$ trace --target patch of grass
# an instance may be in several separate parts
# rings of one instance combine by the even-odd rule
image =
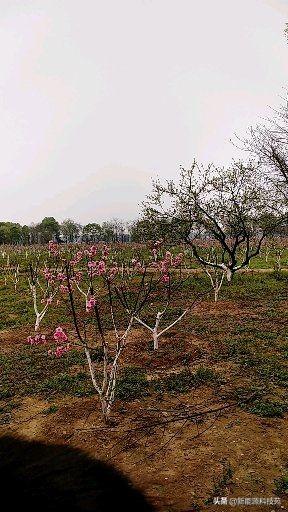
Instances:
[[[288,473],[279,478],[274,480],[275,486],[275,493],[278,495],[287,495],[288,493]]]
[[[280,270],[274,270],[274,272],[272,274],[273,278],[277,281],[287,282],[288,278],[288,276],[286,272],[285,273]]]
[[[265,400],[256,400],[252,406],[247,406],[247,410],[252,413],[258,415],[262,417],[273,417],[282,418],[284,414],[288,409],[286,404],[276,401],[271,401],[267,399]]]
[[[202,385],[211,382],[215,382],[218,380],[218,376],[216,374],[213,369],[203,367],[199,367],[194,374],[194,378],[196,385]]]
[[[268,383],[272,382],[282,387],[288,387],[288,369],[286,361],[283,360],[282,354],[272,354],[274,355],[269,354],[265,355],[263,352],[260,356],[255,352],[248,355],[241,357],[239,361],[241,365],[250,370],[250,372],[256,376],[263,381]]]
[[[86,359],[85,354],[83,350],[70,350],[65,357],[66,359],[66,366],[79,365],[85,365],[86,363]]]
[[[45,380],[39,385],[39,390],[46,394],[61,394],[63,393],[79,397],[84,396],[88,396],[94,393],[93,387],[88,375],[84,372],[80,372],[75,375],[70,375],[66,373],[61,373]]]
[[[20,404],[11,401],[9,402],[3,406],[0,407],[0,424],[9,424],[12,419],[12,414],[11,416],[12,411],[20,406]]]
[[[0,408],[0,414],[9,413],[13,410],[19,407],[19,404],[11,401],[11,402],[8,403],[1,407]]]
[[[3,365],[7,365],[8,361],[9,361],[9,357],[6,355],[0,353],[0,363],[1,367]]]
[[[287,359],[288,359],[288,343],[285,343],[280,349],[284,358]]]
[[[51,405],[51,406],[44,410],[43,409],[43,414],[47,415],[56,413],[58,410],[58,406],[54,405]]]
[[[236,387],[233,390],[230,394],[229,397],[235,400],[237,400],[238,405],[243,408],[247,407],[248,403],[249,397],[253,397],[251,399],[255,400],[259,400],[263,398],[263,396],[267,393],[267,389],[266,387],[256,386],[252,384],[251,385]]]
[[[13,395],[13,393],[9,386],[4,384],[0,384],[0,400],[4,400],[12,397]]]
[[[194,502],[191,505],[191,512],[201,512],[202,509],[200,505]]]
[[[11,420],[11,415],[9,414],[5,414],[0,416],[0,425],[2,425],[9,424]]]
[[[146,396],[149,392],[149,384],[145,373],[142,368],[130,366],[123,369],[118,380],[116,384],[116,390],[115,394],[116,398],[125,401],[130,401]]]
[[[153,386],[155,390],[160,392],[177,393],[183,393],[187,392],[191,389],[207,384],[211,383],[215,383],[219,380],[216,374],[213,370],[208,368],[201,367],[193,374],[189,369],[185,369],[178,373],[174,373],[167,376],[161,379],[154,381]]]
[[[254,336],[258,339],[272,341],[277,339],[278,335],[278,333],[277,332],[269,331],[265,331],[259,330],[261,331],[257,331]]]
[[[245,339],[238,337],[240,338],[228,338],[223,341],[217,343],[215,348],[213,352],[213,357],[217,360],[227,359],[227,358],[231,359],[235,359],[237,360],[249,355],[251,350],[249,346],[251,343],[251,339]]]
[[[96,363],[100,363],[103,361],[104,357],[104,351],[102,347],[96,347],[91,350],[91,360]],[[112,363],[113,361],[113,357],[110,355],[108,355],[108,363]],[[86,358],[84,352],[82,352],[83,356],[83,360],[86,365],[87,363]]]
[[[91,351],[91,360],[98,363],[103,361],[104,355],[104,351],[102,347],[97,347]]]
[[[48,379],[59,378],[59,375],[67,373],[75,366],[86,368],[85,356],[82,351],[76,350],[71,350],[64,358],[56,358],[47,356],[47,347],[35,347],[25,346],[9,354],[9,357],[1,358],[0,367],[1,372],[0,399],[4,399],[22,395],[26,396],[44,392]]]

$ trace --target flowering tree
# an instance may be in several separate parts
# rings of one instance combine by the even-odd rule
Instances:
[[[95,246],[83,251],[77,251],[76,254],[61,255],[59,250],[50,244],[50,248],[55,258],[61,258],[64,270],[55,274],[46,275],[50,284],[55,279],[59,283],[59,291],[67,297],[70,305],[72,320],[74,325],[75,335],[69,338],[63,327],[57,326],[53,336],[57,348],[49,350],[49,356],[61,357],[73,348],[82,348],[86,357],[92,383],[99,396],[104,420],[108,421],[111,409],[115,396],[115,389],[120,357],[125,347],[134,319],[134,311],[130,314],[123,329],[118,326],[115,311],[115,301],[117,297],[113,291],[115,286],[114,281],[118,275],[118,269],[114,262],[109,260],[109,251],[105,246],[102,250]],[[99,373],[93,360],[93,351],[98,347],[102,347],[103,360],[102,377]],[[46,342],[46,338],[37,335],[28,339],[28,343],[40,344]],[[110,325],[105,327],[103,319],[108,309],[110,316]],[[44,315],[48,307],[46,303],[40,315]],[[111,326],[113,331],[114,342],[111,347]],[[36,287],[34,278],[32,286]]]

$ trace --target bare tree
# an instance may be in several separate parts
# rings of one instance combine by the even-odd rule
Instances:
[[[258,160],[263,174],[273,187],[275,192],[279,197],[288,201],[288,102],[286,97],[278,110],[273,110],[273,115],[262,123],[250,128],[246,137],[243,138],[237,137],[238,141],[237,145],[248,152]]]
[[[168,219],[174,232],[174,238],[183,240],[192,247],[194,256],[205,267],[220,269],[224,271],[229,282],[237,270],[247,266],[252,258],[258,255],[264,239],[282,219],[279,215],[278,204],[256,164],[251,161],[246,164],[240,161],[234,163],[227,169],[219,169],[210,164],[206,169],[194,162],[190,170],[181,168],[180,175],[178,182],[171,180],[163,184],[158,181],[153,183],[153,190],[144,205],[146,217],[149,217],[151,222],[164,218]],[[208,238],[212,241],[218,243],[219,251],[216,258],[210,259],[197,248],[195,240],[200,237]]]

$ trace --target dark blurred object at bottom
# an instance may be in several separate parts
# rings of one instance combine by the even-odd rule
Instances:
[[[95,459],[76,449],[60,445],[52,445],[5,436],[0,438],[0,478],[1,500],[3,509],[12,512],[26,509],[30,512],[64,511],[77,512],[83,511],[112,512],[118,511],[133,512],[153,512],[154,508],[150,506],[141,492],[134,488],[130,481],[119,472],[111,466]]]

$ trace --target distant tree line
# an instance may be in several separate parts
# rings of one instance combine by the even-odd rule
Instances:
[[[101,241],[108,243],[115,242],[127,242],[133,240],[133,227],[135,223],[127,222],[120,219],[114,219],[106,221],[101,224],[92,222],[82,226],[81,224],[71,219],[66,219],[60,223],[53,217],[46,217],[40,222],[22,226],[18,223],[8,222],[0,222],[0,244],[31,245],[48,243],[51,239],[61,243],[90,242],[95,243]]]
[[[102,224],[92,222],[82,226],[81,224],[71,219],[66,219],[60,223],[53,217],[45,217],[40,223],[21,226],[19,223],[7,222],[0,222],[0,244],[19,245],[26,245],[45,244],[52,240],[62,243],[73,243],[77,242],[94,243],[102,241],[106,243],[118,242],[123,243],[133,242],[138,243],[147,243],[151,241],[162,240],[168,244],[182,243],[184,241],[179,228],[179,219],[173,216],[169,218],[153,216],[146,210],[142,218],[130,222],[126,222],[120,219],[115,219],[103,222]],[[288,221],[279,223],[275,216],[272,223],[274,227],[272,234],[278,236],[288,236]],[[207,234],[198,232],[199,238],[212,238]]]

